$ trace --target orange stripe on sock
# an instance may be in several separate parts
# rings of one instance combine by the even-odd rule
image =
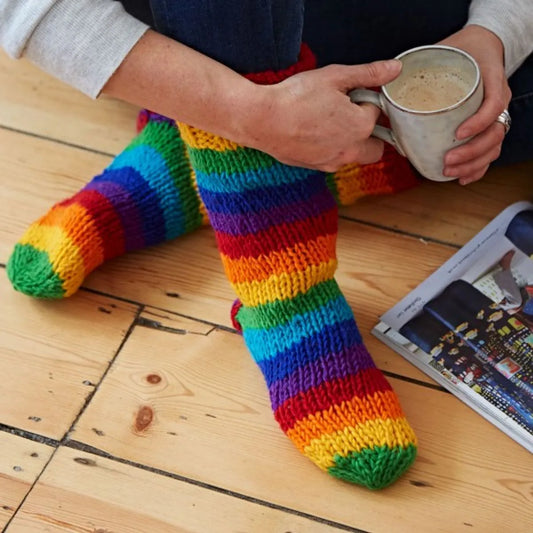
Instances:
[[[273,251],[266,255],[261,255],[257,257],[243,257],[235,259],[221,253],[222,260],[226,274],[231,283],[249,283],[266,280],[273,275],[287,274],[304,271],[310,266],[317,266],[321,264],[330,262],[335,256],[336,235],[325,235],[311,241],[303,242],[279,251]]]
[[[348,427],[353,427],[373,420],[393,418],[400,419],[404,416],[396,394],[391,390],[383,392],[377,392],[370,396],[360,397],[355,397],[350,400],[339,405],[333,405],[330,409],[311,414],[296,423],[291,429],[287,431],[287,435],[302,452],[314,440],[325,434],[332,434]]]
[[[67,206],[55,205],[49,212],[40,219],[38,223],[42,225],[58,227],[62,229],[68,237],[78,247],[83,258],[84,266],[84,277],[104,262],[103,243],[97,227],[92,217],[86,208],[78,204],[71,204]]]

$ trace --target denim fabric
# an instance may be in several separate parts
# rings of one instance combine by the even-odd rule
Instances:
[[[213,58],[242,73],[285,68],[296,61],[302,37],[316,54],[320,66],[333,63],[356,64],[392,57],[409,48],[436,42],[460,29],[467,21],[470,0],[450,0],[446,2],[429,2],[425,0],[406,0],[399,2],[388,0],[206,0],[123,0],[126,9],[154,27],[158,31],[187,45]],[[509,108],[513,125],[503,144],[501,157],[494,164],[506,164],[533,159],[533,56],[508,80],[514,95]]]
[[[246,73],[285,69],[297,61],[302,38],[304,5],[304,0],[196,0],[191,2],[180,0],[150,0],[155,29],[160,32],[191,47],[241,73]]]

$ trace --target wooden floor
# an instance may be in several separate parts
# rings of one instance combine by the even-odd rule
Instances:
[[[73,194],[132,138],[136,109],[109,99],[93,102],[23,62],[14,62],[0,55],[0,427],[0,526],[10,533],[27,532],[157,533],[170,532],[328,532],[332,531],[401,532],[532,532],[533,516],[533,463],[531,455],[370,335],[370,329],[380,315],[427,276],[507,204],[532,197],[533,165],[522,165],[491,173],[480,183],[464,189],[455,184],[424,183],[420,188],[392,197],[366,199],[341,213],[338,279],[356,313],[365,338],[380,368],[386,371],[420,440],[419,456],[413,468],[395,485],[378,493],[330,479],[294,449],[274,422],[262,377],[230,323],[228,311],[233,298],[218,261],[214,239],[209,227],[182,239],[112,261],[93,274],[74,298],[58,302],[34,301],[11,290],[4,267],[12,247],[27,225],[57,200]]]

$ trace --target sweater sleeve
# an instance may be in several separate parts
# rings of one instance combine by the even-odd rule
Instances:
[[[505,53],[505,68],[507,76],[510,76],[533,51],[533,0],[472,0],[470,7],[468,23],[481,26],[491,31],[499,37],[503,44]]]
[[[93,98],[97,97],[105,84],[122,62],[125,57],[149,27],[127,13],[120,2],[112,0],[0,0],[0,45],[13,58],[26,57],[40,68]]]

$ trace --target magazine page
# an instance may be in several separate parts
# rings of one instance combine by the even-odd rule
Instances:
[[[528,449],[533,452],[533,203],[521,202],[511,206],[504,211],[423,283],[384,315],[374,330],[376,335],[441,384]]]

